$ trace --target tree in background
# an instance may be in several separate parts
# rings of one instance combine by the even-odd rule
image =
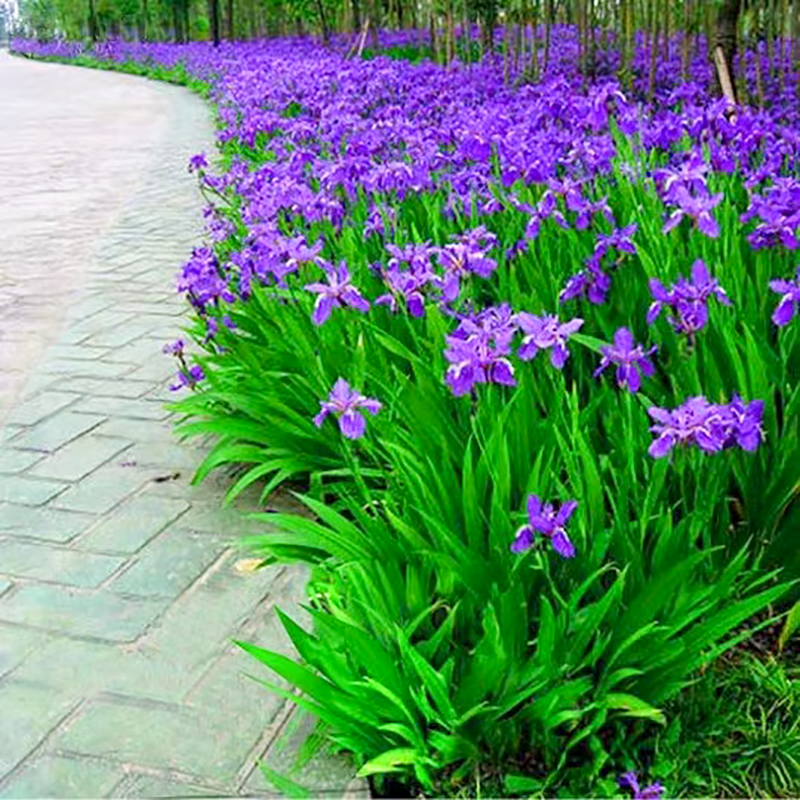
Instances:
[[[417,32],[417,42],[436,60],[445,64],[458,55],[480,58],[490,51],[502,56],[506,74],[518,76],[516,80],[538,81],[549,65],[552,26],[566,22],[577,26],[579,67],[588,84],[595,76],[599,59],[610,44],[616,44],[620,54],[617,74],[624,88],[632,87],[634,42],[641,36],[650,59],[645,68],[649,95],[654,94],[659,63],[669,55],[671,46],[680,48],[683,77],[687,79],[691,55],[706,47],[717,68],[717,89],[733,99],[763,103],[764,69],[776,70],[782,88],[788,66],[800,63],[800,0],[536,0],[224,0],[80,0],[20,0],[24,28],[41,40],[57,35],[96,40],[109,36],[182,42],[209,38],[218,46],[223,34],[229,40],[274,36],[314,34],[325,47],[336,33],[356,34],[351,54],[377,50],[379,28],[414,28]],[[734,72],[735,54],[742,44],[766,47],[769,58],[765,67],[755,58],[757,88],[753,99],[745,96]],[[776,47],[786,57],[773,59]]]

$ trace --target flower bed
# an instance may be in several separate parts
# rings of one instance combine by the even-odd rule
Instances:
[[[625,96],[609,76],[584,89],[574,70],[575,32],[560,28],[551,71],[541,84],[504,86],[499,64],[442,67],[380,58],[353,61],[300,40],[207,47],[111,43],[81,58],[203,83],[219,111],[219,161],[199,155],[191,161],[207,197],[208,240],[184,266],[178,285],[192,306],[190,333],[199,353],[189,359],[183,341],[168,348],[182,360],[177,386],[194,389],[176,404],[186,417],[181,432],[217,436],[199,477],[224,464],[246,464],[228,498],[259,481],[268,493],[290,481],[316,518],[265,514],[269,530],[249,544],[266,561],[299,559],[314,564],[310,632],[281,617],[304,663],[242,645],[304,694],[297,702],[315,712],[330,739],[355,755],[363,775],[395,778],[433,794],[488,779],[505,791],[605,795],[616,790],[616,776],[634,767],[654,778],[652,731],[668,721],[663,708],[700,670],[749,634],[739,626],[783,598],[800,571],[796,542],[800,403],[800,276],[795,265],[800,208],[795,77],[783,94],[767,80],[772,110],[735,109],[705,96],[709,65],[697,59],[690,84],[675,84],[676,63],[660,64],[654,104]],[[662,793],[626,773],[622,788],[638,798]],[[68,54],[17,41],[16,50],[59,58]],[[636,63],[651,61],[641,46]]]

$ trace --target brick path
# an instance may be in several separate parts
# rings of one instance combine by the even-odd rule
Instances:
[[[274,768],[286,770],[300,731],[284,746],[275,736],[298,722],[282,700],[244,675],[273,676],[229,642],[235,637],[290,652],[274,616],[274,604],[290,609],[303,597],[303,571],[281,568],[252,573],[238,571],[235,541],[246,527],[238,511],[221,508],[222,484],[188,485],[201,451],[174,441],[163,405],[174,366],[160,348],[180,331],[182,304],[172,290],[174,275],[198,238],[200,202],[186,167],[189,155],[210,148],[212,133],[206,108],[184,90],[127,76],[24,61],[0,54],[0,170],[4,189],[0,209],[0,371],[0,447],[0,797],[253,795],[268,790],[255,762],[263,756]],[[310,765],[298,781],[340,796],[350,776],[346,763],[329,759]]]

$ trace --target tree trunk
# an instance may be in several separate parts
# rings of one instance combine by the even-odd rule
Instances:
[[[98,38],[98,30],[95,4],[95,0],[89,0],[89,14],[88,19],[89,35],[92,43],[96,43]]]
[[[220,43],[219,3],[219,0],[209,0],[209,11],[212,39],[214,47],[219,47]]]
[[[233,41],[235,37],[234,12],[234,0],[227,0],[227,37],[229,41]]]
[[[330,31],[328,25],[322,0],[316,0],[317,11],[319,16],[323,42],[324,47],[328,47],[330,40]]]
[[[733,66],[736,53],[737,29],[741,0],[723,0],[717,16],[714,41],[714,60],[717,68],[716,73],[717,87],[732,103],[736,104],[735,81]]]

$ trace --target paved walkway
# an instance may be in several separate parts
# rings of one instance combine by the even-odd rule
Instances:
[[[175,442],[163,404],[174,366],[160,347],[179,333],[183,305],[172,290],[175,273],[199,237],[200,204],[193,179],[185,172],[189,156],[212,145],[208,109],[182,89],[121,75],[24,61],[0,53],[0,396],[0,706],[0,797],[53,797],[235,795],[266,793],[268,787],[255,764],[263,755],[273,767],[285,770],[291,761],[276,734],[296,723],[287,704],[244,675],[272,676],[229,642],[235,637],[291,652],[273,613],[275,604],[290,609],[303,597],[304,573],[298,569],[275,568],[255,573],[237,570],[236,539],[246,525],[236,510],[221,508],[223,483],[188,484],[201,451]],[[350,776],[343,762],[328,760],[309,767],[299,781],[339,796]]]

